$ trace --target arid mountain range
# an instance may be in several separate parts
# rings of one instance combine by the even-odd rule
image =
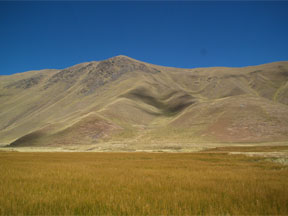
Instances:
[[[14,146],[69,146],[92,145],[104,149],[106,145],[111,149],[128,150],[165,148],[189,148],[190,143],[248,143],[281,142],[288,141],[288,61],[271,63],[262,65],[237,68],[220,67],[185,69],[159,66],[146,63],[124,56],[117,56],[106,60],[83,63],[61,70],[49,70],[32,71],[6,76],[0,76],[0,144]]]

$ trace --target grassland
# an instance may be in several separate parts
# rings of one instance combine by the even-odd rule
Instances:
[[[0,152],[0,215],[7,215],[142,215],[192,215],[196,214],[271,215],[288,215],[288,171],[287,166],[271,162],[259,157],[249,157],[242,155],[230,155],[225,153],[134,153],[35,153]]]
[[[287,152],[288,150],[288,146],[286,145],[273,146],[272,143],[268,143],[271,145],[263,146],[232,146],[226,147],[228,146],[222,147],[210,148],[204,151],[207,152],[222,152],[220,153],[229,152],[284,152],[282,151]]]

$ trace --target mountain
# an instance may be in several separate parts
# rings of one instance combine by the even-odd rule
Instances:
[[[278,62],[256,66],[237,68],[218,67],[208,68],[183,69],[159,66],[146,63],[124,56],[117,56],[106,60],[83,63],[61,70],[49,70],[32,71],[6,76],[0,76],[0,144],[14,146],[73,146],[90,145],[94,148],[103,149],[133,150],[142,149],[188,148],[196,143],[242,143],[283,142],[288,141],[288,62]]]

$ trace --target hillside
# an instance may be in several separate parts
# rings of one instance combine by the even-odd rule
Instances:
[[[126,150],[170,148],[187,148],[194,143],[242,143],[281,142],[288,141],[288,62],[278,62],[256,66],[237,68],[229,68],[223,67],[184,69],[164,67],[141,62],[125,56],[118,56],[102,61],[96,61],[79,64],[62,70],[48,70],[32,71],[6,76],[0,76],[0,144],[14,146],[70,146],[93,145],[93,148]]]

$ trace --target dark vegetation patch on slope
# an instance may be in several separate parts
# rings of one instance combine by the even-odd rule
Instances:
[[[160,71],[154,68],[146,66],[144,63],[140,63],[136,61],[130,59],[126,57],[118,56],[113,58],[112,58],[102,61],[97,65],[95,69],[89,71],[86,77],[82,81],[82,85],[85,86],[81,89],[80,93],[86,95],[88,95],[94,93],[97,88],[109,82],[114,81],[120,78],[123,74],[135,71],[139,71],[147,73],[156,73],[160,72]]]
[[[144,88],[136,88],[121,96],[127,98],[134,100],[143,102],[157,108],[157,109],[161,111],[163,115],[172,115],[176,114],[180,112],[190,105],[196,102],[198,100],[192,96],[186,93],[182,93],[176,92],[172,92],[167,95],[164,98],[167,100],[161,100],[161,96],[160,98],[155,95],[148,90]],[[175,94],[179,95],[175,97]]]
[[[60,82],[66,85],[66,89],[70,87],[77,82],[79,77],[84,74],[87,70],[92,70],[94,67],[95,63],[93,62],[90,63],[86,63],[74,66],[64,69],[59,72],[55,74],[49,79],[44,87],[44,89],[46,89]]]
[[[46,135],[46,134],[40,131],[36,131],[23,136],[16,140],[9,145],[12,147],[20,147],[33,146],[37,146]]]
[[[7,88],[15,88],[28,89],[36,85],[42,80],[43,76],[44,75],[37,75],[32,77],[24,79],[23,79],[13,82],[10,84],[4,87]]]

